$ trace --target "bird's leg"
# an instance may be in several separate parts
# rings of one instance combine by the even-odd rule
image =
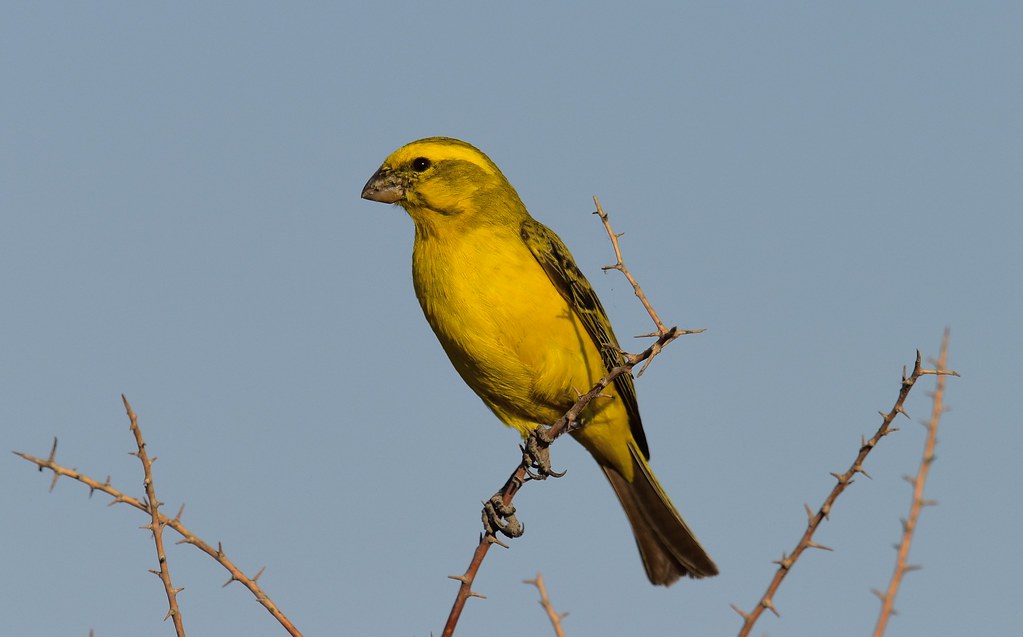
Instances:
[[[482,520],[487,535],[494,536],[499,532],[510,538],[520,537],[524,532],[524,526],[515,516],[516,507],[503,503],[503,492],[498,492],[489,500],[483,503]]]
[[[546,427],[539,425],[530,432],[521,448],[523,455],[523,466],[529,478],[536,480],[544,480],[548,477],[560,478],[565,475],[566,471],[558,472],[554,471],[551,466],[549,447],[554,440],[548,435]]]
[[[516,510],[514,506],[505,503],[506,494],[514,495],[523,484],[523,479],[518,472],[524,472],[529,479],[543,480],[549,477],[562,477],[566,472],[554,472],[551,467],[549,448],[553,441],[545,427],[541,425],[533,429],[520,447],[522,454],[522,462],[515,475],[511,477],[505,487],[484,503],[482,514],[483,525],[487,535],[494,537],[499,533],[511,538],[520,537],[524,532],[524,526],[515,515]]]

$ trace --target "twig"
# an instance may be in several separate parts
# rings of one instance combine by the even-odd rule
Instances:
[[[641,287],[624,263],[620,249],[619,240],[623,233],[615,233],[610,225],[609,218],[603,209],[598,199],[595,195],[593,199],[596,207],[594,214],[598,215],[611,242],[615,254],[616,264],[601,267],[603,271],[616,270],[622,273],[631,284],[635,294],[649,314],[657,329],[656,333],[643,335],[663,337],[670,331],[678,328],[667,328],[647,298]],[[655,348],[646,362],[636,375],[641,377],[655,356],[659,354],[664,344],[655,344]],[[677,331],[679,336],[687,334],[702,333],[705,329]]]
[[[927,432],[923,455],[915,478],[905,477],[913,486],[912,501],[908,518],[903,521],[903,532],[898,547],[896,564],[889,584],[885,593],[875,592],[882,602],[874,637],[881,637],[885,632],[888,621],[894,612],[894,601],[904,575],[911,570],[919,568],[908,564],[908,558],[913,537],[922,508],[935,502],[924,499],[924,489],[930,468],[935,458],[934,452],[940,418],[943,412],[943,397],[945,382],[945,375],[939,374],[936,379],[936,387],[932,397],[932,412],[930,420],[926,424]],[[947,363],[949,336],[949,329],[945,330],[938,360],[935,363],[938,370],[944,370]]]
[[[616,258],[616,264],[601,267],[603,271],[616,270],[622,273],[633,287],[634,291],[655,324],[660,335],[668,331],[649,301],[641,287],[624,264],[618,239],[625,233],[616,234],[611,227],[608,216],[604,211],[596,195],[592,197],[596,208],[595,212],[600,218],[611,242]]]
[[[554,609],[549,599],[544,581],[543,582],[542,574],[538,572],[535,579],[529,580],[524,580],[524,583],[532,585],[538,589],[540,596],[540,604],[544,609],[552,624],[556,637],[564,637],[564,632],[561,623],[562,619],[568,616],[568,612],[558,614]]]
[[[747,613],[732,604],[732,608],[744,619],[743,624],[738,634],[742,637],[748,636],[756,622],[765,610],[771,610],[776,616],[780,616],[773,603],[773,598],[781,583],[804,551],[809,548],[830,549],[813,541],[813,536],[821,524],[829,515],[833,504],[841,494],[853,481],[853,477],[858,473],[867,475],[863,468],[863,464],[869,453],[883,437],[898,430],[890,426],[898,414],[905,414],[904,403],[911,390],[920,377],[926,375],[959,375],[955,371],[942,369],[922,369],[920,352],[917,351],[913,373],[907,377],[904,369],[899,395],[892,409],[887,413],[881,412],[882,422],[879,428],[872,438],[863,442],[855,459],[847,471],[841,474],[835,473],[830,474],[838,481],[816,513],[812,511],[809,506],[805,505],[808,518],[807,528],[791,554],[783,554],[780,560],[775,561],[779,566],[767,589],[753,610]]]
[[[176,544],[191,544],[217,561],[230,573],[230,578],[225,586],[236,580],[244,585],[284,628],[292,637],[303,637],[301,633],[258,585],[257,580],[262,573],[262,569],[253,579],[248,577],[226,556],[220,543],[215,548],[197,537],[181,522],[184,506],[172,520],[157,511],[159,525],[171,528],[183,538]],[[57,439],[55,438],[50,454],[47,459],[38,458],[22,452],[12,452],[16,455],[38,466],[39,470],[48,469],[54,473],[54,479],[50,486],[51,491],[58,478],[64,476],[75,480],[89,487],[90,495],[97,491],[105,493],[113,498],[109,504],[124,503],[148,513],[149,509],[146,503],[121,491],[113,486],[109,477],[103,483],[75,470],[62,466],[55,461]]]
[[[626,274],[640,298],[658,327],[657,340],[640,354],[623,354],[624,363],[609,370],[589,391],[580,395],[574,405],[556,422],[544,431],[547,445],[577,426],[579,416],[590,402],[603,394],[603,390],[620,375],[631,373],[634,367],[641,363],[648,363],[668,344],[683,335],[700,333],[705,330],[681,330],[675,327],[665,328],[644,295],[640,286],[630,274]],[[472,591],[472,585],[486,555],[493,544],[505,546],[491,531],[480,535],[478,543],[466,572],[460,576],[448,576],[461,583],[441,636],[451,637],[466,603],[469,597],[483,597]],[[530,478],[530,467],[524,458],[513,472],[500,491],[502,503],[509,508],[516,493]],[[598,212],[611,238],[619,263],[609,267],[628,273],[621,261],[621,255],[616,236],[611,229],[606,215],[598,204]]]
[[[130,427],[135,439],[138,451],[132,454],[138,457],[143,467],[147,509],[151,517],[151,523],[145,527],[151,530],[156,548],[160,570],[149,570],[160,578],[164,586],[168,600],[169,608],[167,615],[164,619],[172,618],[178,637],[185,637],[185,632],[179,606],[177,600],[177,593],[184,589],[173,588],[163,542],[163,524],[158,509],[162,503],[156,497],[152,468],[153,461],[149,458],[141,431],[138,425],[137,417],[126,397],[122,393],[121,398],[130,421]]]

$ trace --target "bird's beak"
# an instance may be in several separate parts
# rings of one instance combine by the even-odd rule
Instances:
[[[361,197],[368,200],[384,203],[396,203],[405,198],[405,181],[399,174],[383,165],[367,182],[362,192]]]

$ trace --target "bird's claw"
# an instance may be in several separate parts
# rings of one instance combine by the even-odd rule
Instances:
[[[559,472],[552,470],[549,447],[553,440],[547,433],[546,427],[538,426],[530,432],[521,448],[523,456],[523,466],[530,479],[537,480],[544,480],[549,477],[559,478],[565,475],[566,471]]]
[[[524,526],[515,515],[516,508],[509,504],[504,504],[502,493],[497,493],[489,500],[484,503],[482,514],[483,525],[487,535],[494,536],[499,532],[510,538],[520,537],[524,532]]]

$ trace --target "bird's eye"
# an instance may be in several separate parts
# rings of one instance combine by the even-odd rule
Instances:
[[[431,165],[430,160],[424,157],[418,157],[412,161],[411,165],[412,169],[416,172],[423,172],[428,169]]]

